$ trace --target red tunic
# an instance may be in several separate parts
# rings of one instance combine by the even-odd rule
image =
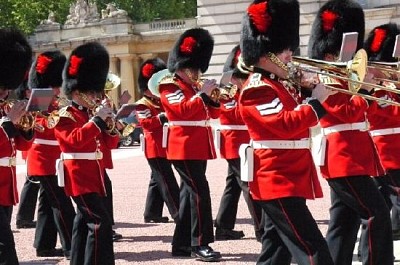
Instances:
[[[400,132],[392,134],[382,135],[372,137],[379,155],[380,160],[384,169],[386,170],[395,169],[400,169]],[[369,108],[367,117],[370,123],[370,130],[372,134],[374,130],[398,128],[400,131],[400,107],[377,102],[379,103],[373,105]],[[375,93],[374,96],[388,100],[390,99],[396,102],[400,102],[400,98],[398,94],[393,93],[380,90]]]
[[[347,131],[336,132],[326,135],[326,144],[325,165],[320,167],[323,178],[332,178],[353,176],[362,175],[379,176],[382,172],[377,154],[368,131],[352,130],[345,130]],[[366,121],[366,112],[369,106],[367,100],[359,96],[354,96],[338,92],[334,95],[332,95],[322,104],[328,113],[320,121],[321,128],[327,128],[335,125],[357,123]]]
[[[253,141],[274,140],[299,140],[311,137],[309,128],[318,124],[318,117],[310,105],[299,105],[293,97],[280,82],[269,79],[257,73],[250,76],[239,99],[239,106],[242,117],[248,128],[250,137]],[[268,200],[293,196],[309,199],[322,196],[322,190],[318,178],[316,169],[309,149],[254,149],[254,179],[249,184],[251,195],[256,200]]]
[[[19,201],[16,176],[16,166],[6,167],[0,166],[0,206],[9,206],[16,205]],[[16,149],[23,151],[28,150],[32,144],[32,140],[29,141],[21,136],[17,136],[14,138],[9,138],[2,126],[0,126],[0,158],[11,157],[16,157]]]
[[[103,165],[105,169],[113,169],[112,150],[112,149],[116,149],[118,146],[119,139],[119,135],[115,134],[117,135],[114,135],[110,138],[109,136],[109,141],[107,142],[104,141],[103,136],[101,139],[101,143],[100,147],[103,154]]]
[[[235,159],[239,158],[239,148],[241,144],[245,143],[249,143],[250,139],[249,134],[247,130],[229,130],[221,129],[220,144],[220,153],[222,158],[227,159]],[[233,98],[226,100],[220,100],[221,105],[220,122],[221,125],[235,125],[244,126],[245,124],[240,114],[237,101],[239,97],[239,92]]]
[[[207,121],[218,118],[220,111],[219,107],[213,107],[206,104],[201,97],[199,92],[189,85],[185,83],[180,79],[176,78],[162,81],[159,86],[160,96],[161,102],[168,118],[169,122],[180,121],[190,122],[191,121]],[[200,160],[215,159],[216,155],[214,146],[211,126],[177,126],[169,126],[167,149],[167,158],[170,160]]]
[[[62,153],[93,153],[101,150],[101,144],[104,139],[104,144],[111,147],[115,136],[111,136],[101,131],[93,121],[89,121],[89,116],[87,111],[78,109],[72,105],[62,110],[64,114],[61,114],[60,120],[55,128],[55,136],[59,143]],[[105,191],[103,175],[104,167],[102,159],[95,160],[83,159],[69,159],[64,161],[65,183],[65,191],[68,196],[77,196],[84,194],[96,192],[101,195],[105,195]]]
[[[47,126],[47,119],[43,117],[36,117],[36,123],[42,125],[44,129],[44,132],[36,131],[36,136],[31,148],[28,150],[27,159],[27,172],[28,176],[47,176],[56,174],[56,160],[60,158],[60,153],[61,153],[59,145],[51,145],[38,142],[41,140],[50,141],[56,141],[54,134],[54,129],[49,129]]]
[[[166,158],[166,149],[162,147],[163,127],[158,116],[163,110],[161,105],[156,103],[144,97],[135,103],[139,105],[136,108],[136,113],[138,120],[139,124],[142,126],[145,139],[145,149],[144,151],[146,158],[154,158],[159,157]]]

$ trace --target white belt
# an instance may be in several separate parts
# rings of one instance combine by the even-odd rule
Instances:
[[[9,167],[16,166],[16,157],[2,157],[4,158],[0,158],[0,166],[3,167]]]
[[[103,158],[103,153],[100,151],[95,151],[97,152],[83,153],[61,153],[61,159],[64,160],[85,159],[88,160],[99,160]]]
[[[369,131],[369,132],[372,137],[377,136],[385,135],[398,134],[400,133],[400,127],[398,127],[396,128],[381,129],[373,130]]]
[[[170,126],[193,126],[206,127],[210,126],[210,124],[208,120],[202,120],[200,121],[169,121],[168,124]]]
[[[247,126],[245,125],[219,125],[219,126],[215,128],[221,130],[248,130]]]
[[[325,135],[329,135],[327,134],[338,132],[352,130],[367,131],[369,128],[369,123],[366,121],[362,122],[352,123],[345,124],[341,124],[332,126],[326,128],[322,128],[322,133]]]
[[[305,139],[299,140],[273,140],[257,141],[253,141],[251,146],[255,149],[310,149],[311,147],[311,142],[309,138]]]
[[[36,138],[35,140],[34,138],[33,144],[48,145],[55,146],[59,145],[58,141],[56,140],[51,140]]]

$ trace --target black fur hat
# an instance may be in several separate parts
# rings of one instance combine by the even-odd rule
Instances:
[[[213,38],[207,30],[200,28],[194,28],[185,31],[179,38],[172,49],[169,54],[168,63],[168,68],[170,72],[174,72],[178,69],[186,68],[199,69],[203,74],[208,68],[213,50],[214,44]]]
[[[279,53],[286,49],[294,51],[299,47],[299,23],[300,17],[299,4],[297,0],[255,0],[247,9],[242,21],[242,27],[240,41],[240,46],[244,62],[247,66],[251,66],[257,63],[260,57],[268,53]]]
[[[240,45],[236,45],[231,51],[224,65],[223,70],[224,73],[230,71],[232,71],[232,75],[237,78],[246,79],[247,79],[248,75],[249,74],[243,73],[239,70],[237,66],[239,58],[239,57],[241,54]]]
[[[146,90],[148,89],[148,82],[152,75],[159,71],[160,71],[167,68],[165,63],[162,59],[158,58],[152,58],[154,59],[149,59],[143,62],[141,66],[140,65],[140,70],[138,78],[138,83],[140,92],[142,93]]]
[[[100,92],[104,91],[106,81],[109,70],[109,55],[105,47],[97,42],[90,42],[79,46],[72,51],[65,65],[63,73],[63,87],[65,95],[70,95],[72,91],[77,90],[81,92],[86,92],[91,91]]]
[[[24,80],[29,70],[30,65],[32,61],[32,49],[25,37],[21,32],[15,29],[0,29],[0,87],[6,89],[16,89]]]
[[[364,13],[362,7],[356,1],[348,0],[330,0],[321,7],[318,12],[314,21],[308,47],[308,53],[310,58],[323,60],[326,54],[339,55],[342,42],[343,33],[350,32],[358,32],[358,42],[357,49],[363,48],[365,29]]]
[[[387,23],[389,24],[384,24],[376,27],[370,32],[364,44],[364,48],[367,52],[369,60],[373,61],[394,62],[398,60],[392,56],[397,34],[400,34],[400,30],[397,24],[393,23]]]
[[[44,88],[61,87],[62,83],[62,73],[66,61],[66,57],[63,53],[58,50],[51,50],[42,53],[38,55],[38,56],[32,65],[29,74],[29,80],[28,85],[31,89],[34,88]]]

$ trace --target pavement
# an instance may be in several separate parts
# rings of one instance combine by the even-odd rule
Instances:
[[[114,210],[116,224],[114,228],[123,235],[123,239],[114,244],[116,264],[175,264],[190,265],[194,263],[203,264],[190,258],[173,258],[170,253],[172,236],[175,224],[171,221],[165,224],[152,224],[144,223],[143,218],[144,206],[150,173],[149,167],[138,145],[131,147],[113,150],[114,169],[108,171],[113,184]],[[253,228],[248,210],[243,199],[240,199],[239,207],[235,230],[244,230],[245,236],[242,240],[228,241],[217,241],[210,245],[216,250],[221,252],[223,258],[219,264],[255,264],[262,245],[256,241]],[[21,265],[49,265],[58,264],[65,265],[69,263],[62,258],[37,258],[33,247],[34,229],[16,229],[15,222],[16,206],[13,213],[12,226],[16,243],[16,247],[19,259]],[[222,193],[224,189],[227,164],[225,160],[219,158],[209,161],[207,172],[211,193],[213,216],[217,213]],[[329,220],[329,189],[325,180],[321,179],[325,197],[307,203],[323,234],[325,234]],[[17,165],[19,191],[22,187],[26,172],[24,163],[18,156]],[[394,265],[400,265],[400,241],[395,241],[395,255],[397,259]],[[170,216],[165,206],[164,207],[164,216]],[[353,264],[360,264],[354,255]]]

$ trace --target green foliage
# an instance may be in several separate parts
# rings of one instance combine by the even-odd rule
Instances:
[[[47,18],[50,11],[54,12],[56,17],[56,21],[60,23],[64,23],[69,12],[69,7],[71,3],[75,3],[77,0],[0,0],[0,11],[2,15],[0,17],[0,27],[6,27],[13,26],[17,27],[26,33],[31,34],[41,21]],[[181,18],[196,17],[196,0],[107,0],[95,0],[99,11],[105,8],[107,3],[114,2],[118,8],[126,10],[134,22],[139,23],[152,21],[156,19],[164,20]]]

